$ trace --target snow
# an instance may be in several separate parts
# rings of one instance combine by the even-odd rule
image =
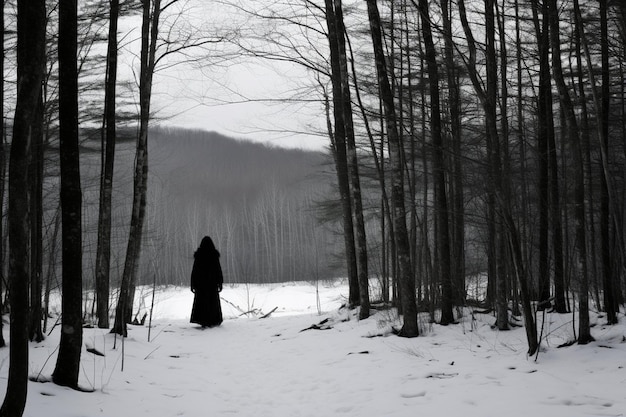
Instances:
[[[427,317],[420,317],[422,336],[410,340],[392,335],[391,328],[400,324],[392,311],[378,311],[368,319],[359,321],[354,312],[342,308],[348,288],[342,283],[319,284],[319,309],[315,286],[309,282],[278,285],[227,285],[222,293],[225,321],[220,328],[202,329],[188,322],[192,297],[188,288],[159,288],[156,294],[149,342],[147,326],[130,326],[128,338],[123,342],[102,329],[85,329],[80,385],[94,392],[79,392],[49,383],[30,382],[25,416],[69,417],[104,416],[244,416],[267,417],[328,416],[543,416],[560,417],[593,416],[622,416],[626,411],[626,341],[626,323],[622,317],[618,326],[605,326],[603,317],[592,314],[594,343],[584,346],[557,347],[573,338],[573,314],[546,314],[542,347],[537,357],[528,357],[524,329],[520,327],[503,333],[493,329],[493,316],[466,312],[458,324],[445,327],[429,323]],[[44,342],[30,344],[30,370],[32,377],[49,378],[55,366],[58,326]],[[8,367],[8,348],[0,350],[0,390],[5,391]],[[151,305],[152,291],[145,288],[138,297],[145,309]],[[87,346],[104,353],[103,357],[86,352]],[[322,329],[304,330],[327,319]],[[276,308],[268,318],[259,318]]]

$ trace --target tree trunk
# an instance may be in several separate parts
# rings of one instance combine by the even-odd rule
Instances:
[[[78,389],[78,381],[82,343],[82,247],[81,206],[82,202],[79,160],[78,115],[77,29],[77,4],[75,0],[61,0],[59,8],[59,116],[62,228],[62,314],[61,337],[56,365],[53,375],[53,381],[57,384]]]
[[[500,86],[500,92],[496,93],[495,102],[499,102],[501,134],[496,145],[497,158],[495,162],[499,165],[502,192],[502,199],[512,206],[511,177],[511,160],[509,146],[510,138],[509,115],[509,86],[508,68],[509,56],[507,46],[507,34],[505,28],[508,24],[504,7],[501,12],[496,1],[494,3],[495,17],[497,22],[499,34]],[[509,301],[512,297],[512,289],[515,281],[512,277],[512,270],[511,254],[505,242],[506,231],[503,223],[499,220],[498,240],[500,248],[499,259],[500,270],[497,274],[500,278],[498,288],[498,300],[500,304],[498,311],[499,316],[498,325],[500,330],[509,330],[509,323],[504,324],[500,328],[500,321],[508,319]],[[492,65],[492,77],[498,78],[495,59]],[[493,88],[497,90],[497,83],[493,82]],[[513,305],[517,304],[514,297]],[[495,33],[493,42],[495,45]],[[494,54],[496,50],[493,46]]]
[[[530,302],[530,297],[528,285],[528,275],[524,266],[519,233],[511,212],[511,202],[503,198],[496,198],[496,205],[502,224],[502,244],[508,243],[515,273],[519,284],[528,344],[529,345],[528,354],[532,355],[538,350],[538,344],[536,326]],[[467,39],[469,51],[469,57],[466,63],[469,77],[485,111],[486,124],[489,140],[498,142],[497,122],[495,115],[495,104],[493,92],[488,95],[483,88],[476,69],[476,43],[471,29],[468,22],[464,0],[458,0],[459,12],[462,25]],[[491,171],[493,176],[492,185],[495,189],[494,197],[504,197],[503,184],[507,184],[509,178],[502,178],[496,153],[489,162],[496,171]],[[495,36],[488,33],[494,30],[493,23],[493,0],[485,0],[486,16],[486,28],[488,36]],[[494,79],[490,78],[493,88]],[[487,52],[488,59],[490,54]]]
[[[142,234],[146,206],[148,167],[148,128],[150,117],[150,101],[155,62],[157,36],[160,16],[160,0],[143,0],[142,38],[140,80],[140,127],[137,141],[131,218],[130,229],[120,293],[116,310],[115,320],[112,332],[125,336],[127,335],[127,324],[130,320],[133,306],[134,291],[140,258]]]
[[[354,128],[349,79],[345,38],[346,32],[343,19],[342,0],[334,0],[335,12],[336,32],[338,43],[339,60],[341,84],[341,99],[346,138],[346,153],[352,196],[352,207],[354,218],[357,270],[359,293],[359,319],[367,319],[370,314],[368,261],[367,243],[361,191],[358,161]]]
[[[562,227],[559,179],[559,172],[557,158],[556,141],[555,139],[552,104],[552,93],[549,94],[550,104],[548,117],[552,120],[552,131],[548,138],[548,151],[550,175],[550,206],[552,223],[551,224],[553,247],[554,281],[554,307],[557,312],[562,313],[567,312],[565,296],[564,266],[563,243],[563,232]],[[550,15],[554,14],[557,21],[556,26],[548,29],[548,38],[559,37],[558,30],[558,18],[557,11],[552,9],[550,3],[544,0],[544,5],[547,15],[544,15],[544,20],[548,20],[548,26],[550,26]],[[555,58],[560,59],[560,48],[557,53],[553,48],[552,55],[552,67],[554,70]],[[546,49],[550,43],[549,39]],[[556,1],[554,5],[556,8]]]
[[[486,128],[489,180],[489,194],[490,220],[493,224],[493,231],[491,236],[495,261],[495,288],[497,319],[497,325],[500,330],[509,330],[506,263],[506,245],[501,244],[505,241],[506,232],[497,210],[497,201],[504,202],[499,205],[510,207],[507,190],[503,176],[500,147],[500,135],[497,129],[497,113],[498,91],[497,64],[495,38],[495,0],[485,0],[486,56],[486,76],[485,107],[487,130]]]
[[[582,108],[582,121],[581,126],[583,130],[580,134],[573,106],[564,82],[560,65],[556,65],[554,73],[561,100],[564,104],[566,115],[566,126],[574,155],[573,168],[575,179],[575,215],[577,224],[576,235],[576,246],[578,250],[579,261],[581,266],[578,298],[579,302],[579,309],[578,344],[586,344],[593,340],[590,329],[589,304],[589,273],[587,247],[587,235],[585,206],[586,202],[585,188],[585,154],[582,148],[588,148],[588,139],[586,117],[586,104]],[[579,77],[582,77],[582,64],[580,43],[582,24],[580,17],[578,0],[574,0],[575,36],[577,63],[579,70]],[[555,35],[553,39],[553,48],[557,50],[560,41]],[[553,25],[558,24],[558,20],[553,17]],[[584,92],[582,81],[579,88]],[[584,98],[581,102],[585,103]]]
[[[523,98],[525,91],[522,80],[523,69],[522,66],[522,43],[521,26],[519,10],[519,0],[515,0],[515,22],[516,44],[516,58],[517,90],[516,94],[517,104],[517,138],[519,151],[521,186],[521,204],[522,208],[521,213],[522,218],[520,228],[520,237],[523,242],[528,242],[528,228],[530,212],[530,199],[528,198],[527,163],[527,158],[526,141],[524,125],[524,113]],[[512,315],[521,315],[518,299],[518,292],[515,280],[512,283],[513,305]],[[529,246],[531,246],[527,243],[521,247],[523,260],[528,269],[532,269],[532,263],[528,256]]]
[[[458,72],[455,62],[453,36],[449,0],[441,0],[441,4],[444,32],[444,49],[449,96],[450,128],[452,143],[452,157],[451,202],[453,213],[451,221],[453,228],[453,241],[451,245],[453,264],[453,270],[452,274],[454,299],[459,306],[465,302],[465,218],[462,155],[461,145],[462,141],[461,114],[460,89],[457,77]]]
[[[616,288],[615,283],[615,275],[613,269],[613,258],[611,248],[611,210],[610,206],[611,202],[609,191],[610,186],[608,176],[604,174],[601,178],[601,197],[600,220],[604,292],[604,308],[607,314],[607,324],[618,324],[617,314],[618,308],[615,295]],[[610,91],[608,37],[607,18],[607,0],[599,0],[600,11],[601,72],[600,135],[600,145],[603,149],[602,155],[608,158],[609,135]],[[608,166],[608,159],[603,163]]]
[[[389,157],[392,173],[392,189],[393,217],[397,257],[399,270],[399,278],[400,294],[404,323],[398,334],[405,337],[416,337],[419,333],[417,319],[417,310],[415,298],[415,281],[410,263],[410,245],[406,222],[406,216],[404,192],[404,179],[402,155],[398,133],[397,120],[393,95],[389,81],[385,60],[382,39],[381,21],[376,0],[366,0],[374,53],[380,95],[383,103],[389,146]]]
[[[342,81],[340,57],[340,49],[338,33],[337,14],[333,0],[325,0],[325,6],[330,52],[334,126],[334,134],[332,134],[332,147],[338,180],[342,215],[344,240],[345,244],[349,291],[348,303],[352,308],[360,303],[360,292],[357,263],[357,253],[355,243],[354,224],[352,204],[350,193],[350,181],[348,165],[346,142],[346,127],[342,88]]]
[[[117,38],[117,26],[119,14],[119,0],[110,0],[110,10],[106,75],[105,84],[105,105],[103,118],[102,141],[103,146],[102,153],[102,168],[100,184],[100,205],[99,212],[95,278],[96,284],[97,316],[99,328],[109,328],[109,320],[110,264],[111,242],[111,220],[113,180],[116,134],[116,89],[118,45]]]
[[[583,170],[578,133],[578,126],[575,113],[568,89],[565,83],[562,70],[558,12],[556,0],[551,0],[548,6],[549,15],[543,18],[549,18],[550,24],[550,36],[552,51],[552,63],[553,75],[557,89],[562,110],[565,115],[565,122],[566,136],[574,154],[574,164],[573,171],[576,176],[575,187],[576,201],[577,233],[582,234],[581,238],[585,241],[584,202],[584,180],[582,176]],[[552,188],[554,233],[555,293],[555,310],[559,313],[567,312],[564,280],[562,238],[560,200],[558,186],[558,170],[556,166],[556,151],[555,146],[551,146],[551,167],[553,179]],[[586,249],[578,247],[583,250],[580,260],[584,264],[584,268],[586,274]]]
[[[350,53],[350,60],[353,77],[354,89],[358,105],[364,124],[368,139],[369,139],[371,151],[378,176],[381,193],[381,212],[380,216],[381,228],[381,262],[382,284],[382,298],[385,303],[389,301],[389,280],[386,244],[386,220],[390,212],[389,205],[389,200],[386,189],[385,182],[385,176],[383,151],[380,158],[379,158],[373,134],[370,127],[369,120],[365,106],[364,106],[359,92],[358,79],[356,72],[354,55],[351,46],[349,37],[346,37],[347,43]],[[367,297],[369,303],[369,293]],[[367,266],[367,258],[365,263]]]
[[[437,67],[436,52],[434,45],[431,29],[429,12],[427,0],[419,0],[418,6],[421,18],[422,33],[425,45],[425,53],[430,91],[430,131],[433,148],[432,165],[435,187],[435,200],[437,225],[436,244],[437,255],[439,260],[439,267],[442,291],[441,308],[441,324],[446,325],[454,322],[452,280],[450,264],[451,264],[449,220],[448,204],[444,160],[444,147],[441,124],[441,110],[439,94],[439,75]]]
[[[31,201],[31,209],[30,213],[31,221],[31,273],[30,292],[31,314],[29,326],[29,337],[31,341],[41,342],[44,338],[42,327],[43,312],[42,305],[42,271],[43,239],[43,175],[44,161],[43,124],[44,120],[43,97],[39,97],[36,109],[36,119],[33,129],[32,160],[30,165]]]
[[[0,81],[0,173],[0,219],[4,218],[5,196],[7,149],[5,142],[6,133],[5,129],[4,110],[4,76]],[[4,226],[4,222],[0,220],[0,317],[4,311],[3,295],[3,285],[6,278],[4,273],[5,269],[5,265]],[[1,30],[0,37],[0,45],[4,45],[5,20],[4,17],[4,6],[0,12],[0,26]],[[5,347],[6,345],[3,332],[4,328],[3,320],[0,320],[0,347]],[[4,74],[4,52],[0,58],[0,73]]]
[[[29,305],[28,284],[30,279],[29,266],[29,197],[30,189],[28,176],[33,130],[36,119],[35,111],[41,92],[45,54],[45,2],[41,0],[18,0],[17,5],[18,14],[17,69],[17,96],[9,170],[9,203],[8,216],[9,238],[9,276],[11,289],[9,302],[11,307],[9,367],[6,396],[0,408],[0,417],[17,417],[23,414],[26,401],[29,369],[28,336]]]
[[[539,242],[538,255],[539,259],[538,298],[540,302],[538,308],[543,309],[550,306],[550,271],[549,258],[550,196],[549,145],[552,141],[551,137],[554,133],[552,114],[552,99],[550,75],[549,48],[549,23],[547,2],[543,2],[542,9],[542,19],[540,23],[537,0],[532,0],[533,16],[538,42],[540,62],[539,74],[537,151],[538,155],[538,186]]]

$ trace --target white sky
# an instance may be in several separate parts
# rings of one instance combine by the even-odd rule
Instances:
[[[321,130],[324,122],[322,113],[317,104],[304,105],[280,102],[279,99],[289,97],[291,89],[297,88],[299,79],[304,73],[292,65],[285,64],[272,68],[262,63],[237,63],[226,69],[218,68],[208,76],[198,69],[187,66],[174,69],[164,73],[158,73],[155,77],[153,108],[159,112],[157,116],[168,117],[164,124],[192,128],[198,128],[215,131],[232,137],[256,140],[280,146],[299,147],[318,150],[327,145],[328,139],[315,134],[314,129]]]
[[[291,99],[297,94],[302,95],[303,85],[310,83],[304,69],[294,64],[248,58],[238,55],[233,59],[219,65],[204,62],[200,67],[196,64],[184,64],[158,71],[154,76],[152,109],[163,124],[216,131],[225,135],[259,141],[281,146],[296,147],[319,150],[328,145],[328,138],[323,133],[326,125],[323,110],[319,103],[285,102],[280,100]],[[184,0],[179,3],[184,10],[185,19],[176,22],[181,29],[205,32],[222,28],[231,29],[239,25],[248,29],[250,25],[233,9],[216,2],[201,2],[197,0]],[[140,45],[136,40],[126,47],[125,57],[120,60],[127,69],[119,68],[128,74],[131,67],[138,67],[136,55]],[[120,34],[132,29],[133,33],[131,37],[137,39],[140,34],[140,18],[136,16],[120,23]],[[169,24],[169,18],[164,17],[162,33]],[[173,56],[172,60],[180,60],[181,56]],[[316,98],[308,94],[307,99]]]

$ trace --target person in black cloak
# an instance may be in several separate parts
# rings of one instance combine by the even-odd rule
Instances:
[[[191,277],[191,291],[195,294],[192,309],[190,322],[199,324],[203,327],[208,327],[219,326],[223,320],[220,301],[220,294],[223,284],[223,278],[222,271],[219,259],[220,255],[210,237],[206,236],[202,239],[200,246],[194,255],[194,262]]]

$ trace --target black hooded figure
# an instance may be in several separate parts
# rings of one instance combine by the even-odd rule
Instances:
[[[191,277],[191,290],[195,294],[190,322],[199,324],[203,327],[208,327],[219,326],[223,320],[220,302],[219,292],[221,292],[223,284],[223,277],[219,259],[220,255],[210,237],[206,236],[202,240],[200,246],[194,255],[194,262]]]

